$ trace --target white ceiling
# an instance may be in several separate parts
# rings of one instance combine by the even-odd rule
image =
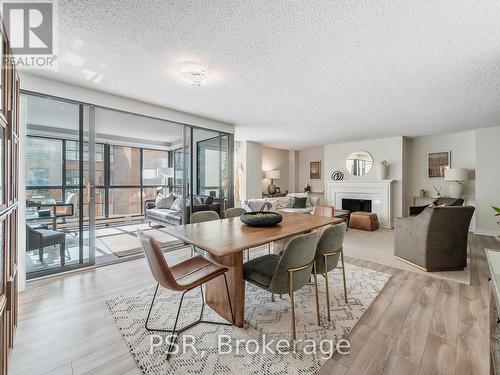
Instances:
[[[81,0],[59,2],[59,72],[38,72],[44,76],[113,93],[236,124],[237,139],[253,140],[277,147],[297,149],[334,142],[398,135],[418,136],[500,125],[500,2],[496,0],[415,0],[401,1],[389,0],[343,1],[321,0],[250,0],[206,1],[192,0],[146,1],[142,0],[100,1]],[[201,87],[190,87],[181,81],[177,70],[184,61],[195,61],[206,65],[210,72],[210,83]]]

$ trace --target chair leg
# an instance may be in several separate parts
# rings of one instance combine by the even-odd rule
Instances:
[[[66,244],[62,243],[60,245],[59,243],[60,251],[60,260],[61,266],[64,266],[65,264],[65,245]]]
[[[329,291],[328,270],[327,266],[327,262],[328,256],[323,256],[324,262],[324,273],[326,288],[326,293],[327,309],[328,319],[330,322],[331,318],[330,304]]]
[[[205,301],[204,302],[203,289],[200,284],[201,308],[200,315],[197,320],[181,328],[177,329],[176,330],[179,319],[183,301],[184,297],[186,293],[192,290],[192,289],[185,290],[182,294],[177,313],[175,320],[174,326],[172,330],[166,329],[162,329],[152,328],[148,327],[148,325],[152,310],[157,294],[159,288],[159,284],[157,284],[155,290],[148,313],[145,324],[145,328],[149,331],[153,331],[162,332],[172,333],[167,353],[167,361],[171,354],[171,350],[177,338],[178,334],[198,324],[199,323],[203,323],[219,325],[224,325],[229,326],[234,325],[234,313],[232,307],[229,291],[226,275],[223,274],[225,282],[227,295],[231,314],[232,321],[231,323],[219,322],[207,321],[203,320],[203,316]]]
[[[271,243],[268,243],[268,253],[270,256],[271,252]]]
[[[194,253],[194,247],[195,246],[191,245],[191,257],[193,257]]]
[[[316,266],[316,262],[314,262],[313,265],[313,273],[314,277],[315,293],[316,304],[317,316],[317,322],[318,326],[320,326],[320,322],[319,303],[319,299],[318,286],[317,279]]]
[[[295,308],[294,301],[293,282],[293,273],[289,271],[289,292],[291,299],[292,317],[291,321],[292,327],[292,338],[295,342],[296,338],[296,334],[295,317]]]
[[[340,253],[341,257],[342,268],[344,287],[344,292],[345,302],[347,305],[348,301],[346,284],[345,267],[344,260],[343,251],[342,249]]]
[[[275,302],[274,293],[271,293],[271,301],[274,302]]]
[[[39,258],[40,262],[43,262],[43,247],[41,247],[38,249],[39,253]]]

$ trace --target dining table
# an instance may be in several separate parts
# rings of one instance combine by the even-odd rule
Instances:
[[[168,227],[164,231],[186,243],[204,250],[206,258],[228,268],[227,278],[234,315],[234,324],[239,327],[243,327],[245,303],[245,284],[243,276],[243,251],[270,243],[284,243],[295,236],[326,226],[343,223],[343,219],[299,213],[290,213],[282,212],[283,220],[277,225],[269,227],[253,227],[242,223],[239,217]],[[214,311],[227,320],[231,322],[231,313],[228,302],[223,278],[217,278],[206,283],[205,292],[206,302]]]

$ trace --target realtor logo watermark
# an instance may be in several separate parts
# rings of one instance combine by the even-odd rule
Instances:
[[[57,12],[55,1],[2,1],[2,14],[6,31],[8,35],[12,52],[12,55],[5,55],[9,63],[21,69],[52,69],[56,68],[57,57],[56,50]]]
[[[217,336],[217,355],[234,355],[239,356],[245,353],[252,355],[256,354],[269,355],[281,354],[279,355],[295,354],[300,351],[306,355],[318,356],[325,360],[329,358],[336,352],[343,355],[350,354],[351,344],[347,339],[342,339],[337,342],[329,339],[324,339],[317,341],[312,339],[298,340],[291,342],[285,339],[272,339],[263,334],[260,340],[252,339],[234,339],[229,335],[223,334]],[[157,334],[153,334],[149,336],[150,340],[150,348],[149,353],[152,354],[157,350],[168,351],[173,355],[178,354],[185,354],[190,352],[203,358],[208,353],[203,349],[198,349],[196,343],[196,337],[188,334],[182,336],[180,340],[176,340],[176,335],[170,335],[164,336]]]

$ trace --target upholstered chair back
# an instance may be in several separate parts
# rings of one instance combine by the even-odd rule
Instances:
[[[341,224],[330,226],[322,230],[316,249],[316,256],[315,256],[317,267],[317,273],[324,273],[324,258],[323,254],[331,253],[342,249],[344,237],[347,227],[346,223],[341,223]],[[340,257],[340,253],[336,254],[338,255],[328,256],[327,265],[327,272],[337,267]]]
[[[289,241],[284,250],[276,268],[269,286],[270,292],[282,294],[289,293],[289,274],[288,270],[301,267],[310,263],[314,260],[318,239],[318,235],[315,231],[310,233],[298,236]],[[312,269],[312,263],[302,270],[293,272],[293,291],[300,289],[309,281]]]

